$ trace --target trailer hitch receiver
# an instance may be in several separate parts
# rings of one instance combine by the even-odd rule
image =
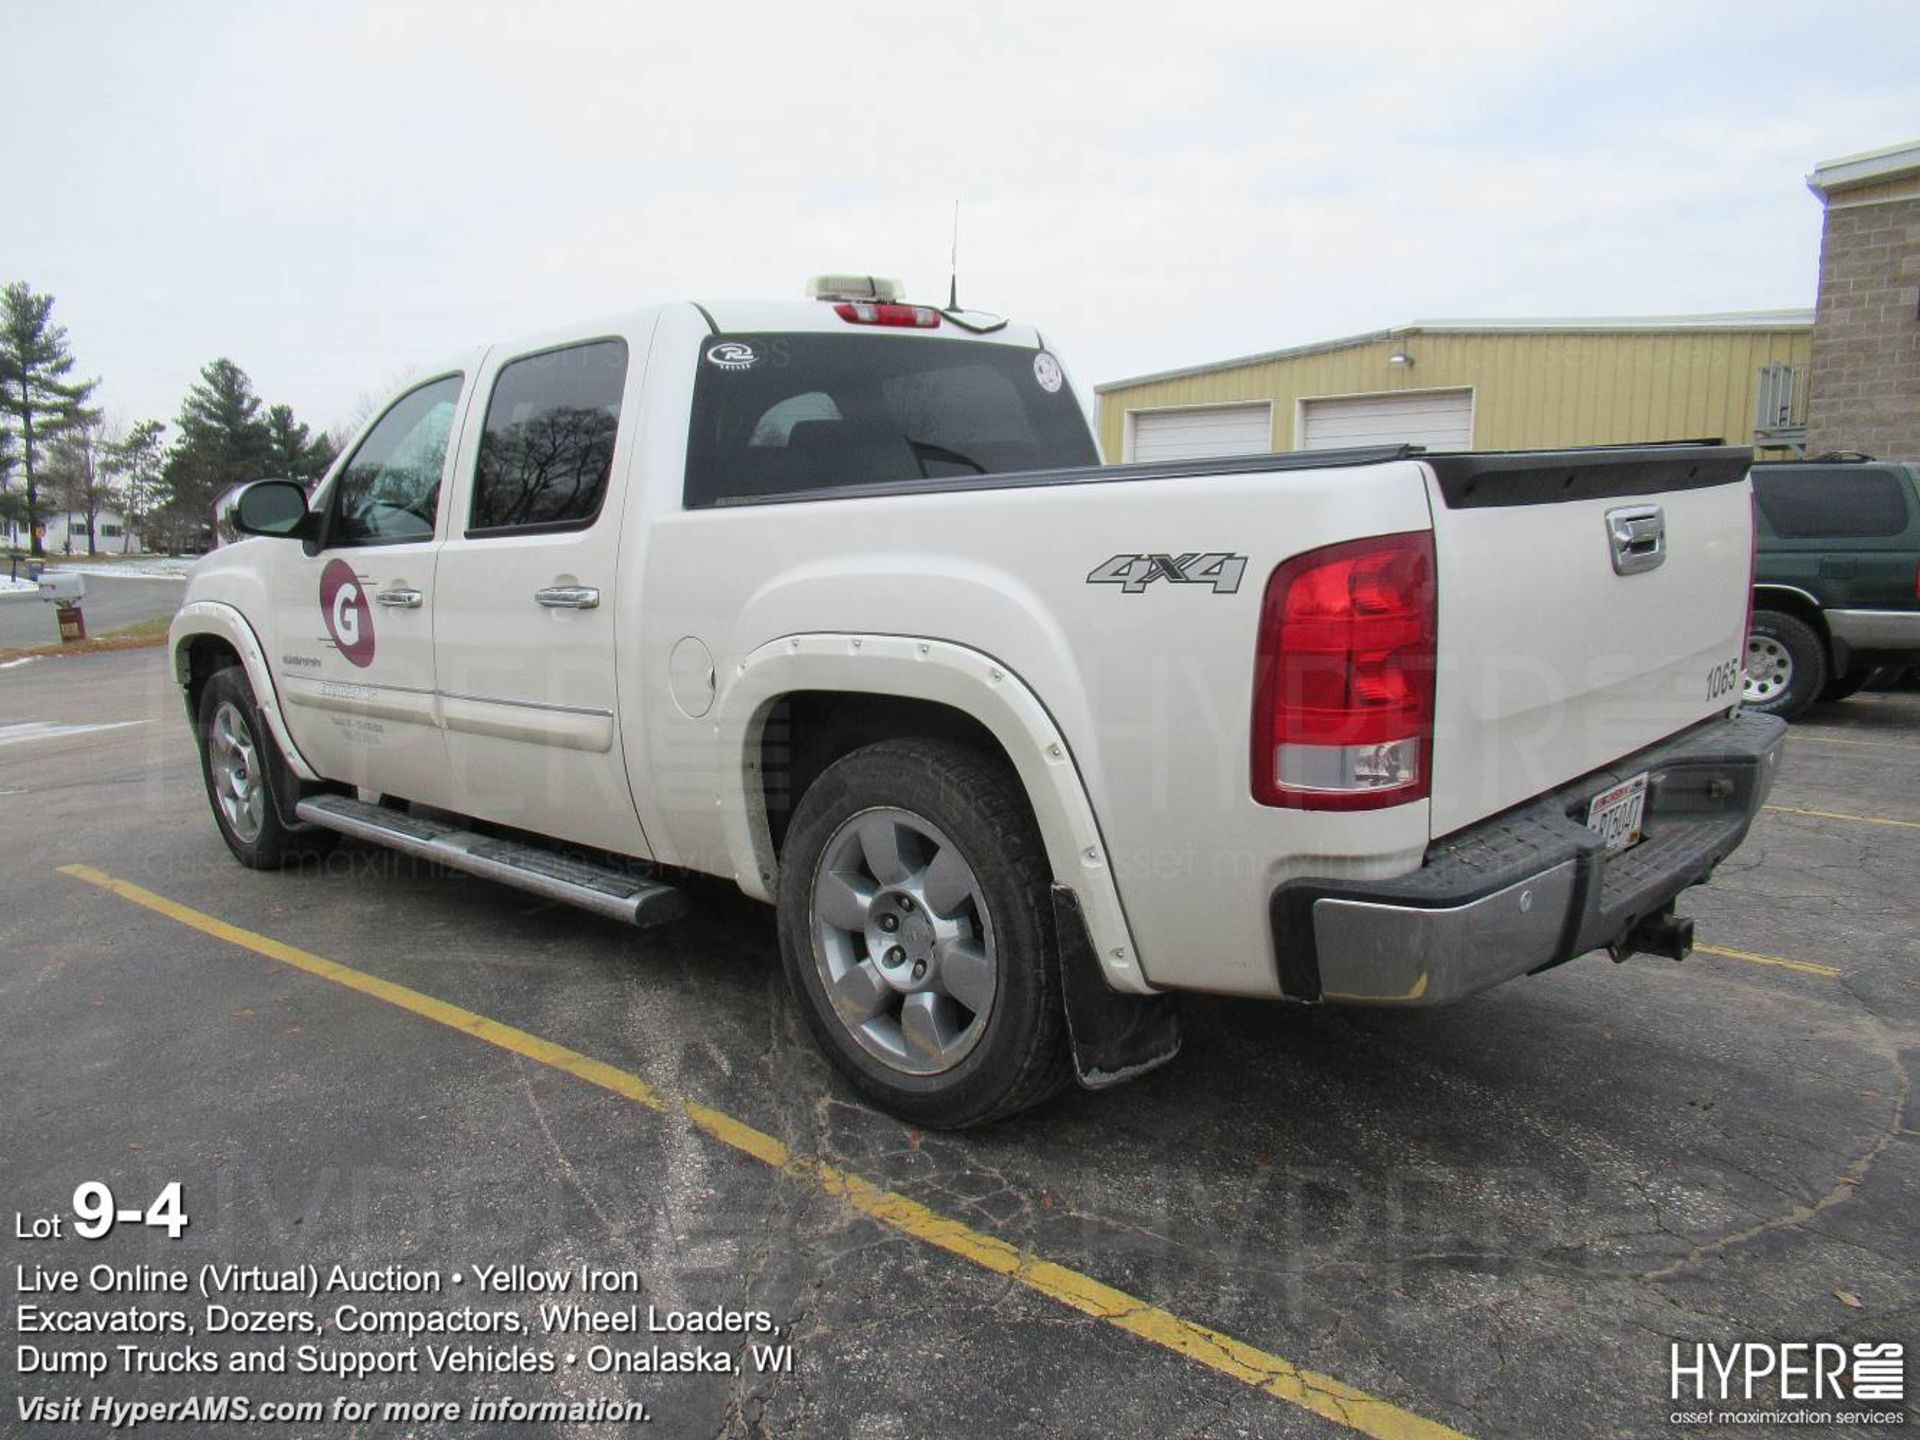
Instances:
[[[1638,952],[1656,955],[1683,962],[1694,948],[1695,922],[1690,918],[1678,916],[1671,905],[1640,920],[1607,949],[1610,955],[1617,963]]]

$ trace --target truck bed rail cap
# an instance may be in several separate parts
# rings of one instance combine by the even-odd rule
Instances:
[[[1739,483],[1752,467],[1753,453],[1749,448],[1708,443],[1680,443],[1526,451],[1441,453],[1421,457],[1432,469],[1449,509],[1489,508],[1646,495]]]

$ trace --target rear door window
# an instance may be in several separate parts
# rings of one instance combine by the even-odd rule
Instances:
[[[1858,467],[1774,471],[1757,467],[1752,475],[1758,504],[1772,530],[1783,539],[1847,539],[1886,538],[1900,535],[1909,525],[1908,509],[1899,478],[1886,470]]]
[[[688,507],[865,485],[1085,466],[1099,463],[1087,423],[1051,354],[1016,346],[922,337],[814,334],[714,336],[699,351],[684,495]]]
[[[626,342],[612,339],[561,348],[515,360],[502,367],[494,383],[480,445],[467,534],[579,529],[591,525],[601,509],[609,480],[628,361]]]

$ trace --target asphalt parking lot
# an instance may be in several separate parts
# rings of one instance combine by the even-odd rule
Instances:
[[[735,1378],[561,1375],[567,1394],[646,1392],[659,1433],[886,1436],[1336,1435],[1613,1436],[1667,1432],[1668,1341],[1920,1339],[1920,1168],[1909,1098],[1920,1037],[1920,693],[1865,694],[1796,725],[1772,807],[1713,885],[1689,897],[1704,951],[1685,963],[1592,957],[1435,1013],[1334,1012],[1207,1000],[1187,1004],[1185,1054],[1169,1069],[1105,1096],[1075,1093],[1004,1126],[960,1137],[916,1133],[855,1103],[811,1046],[782,991],[769,912],[715,885],[696,892],[694,919],[645,934],[366,848],[346,848],[320,873],[255,875],[230,861],[207,814],[191,739],[161,651],[40,661],[0,675],[0,1060],[5,1208],[60,1207],[83,1179],[142,1196],[181,1178],[194,1223],[176,1250],[255,1263],[624,1264],[664,1303],[764,1307],[792,1332],[793,1373]],[[121,1231],[95,1248],[115,1265],[154,1260],[168,1241]],[[105,888],[108,876],[173,905],[171,913]],[[302,968],[259,938],[350,969]],[[103,727],[67,734],[9,728],[41,723]]]

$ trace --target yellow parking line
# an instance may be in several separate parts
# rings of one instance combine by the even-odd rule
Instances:
[[[1898,742],[1861,740],[1827,736],[1817,736],[1794,730],[1789,736],[1789,741],[1831,745],[1920,751],[1920,744]]]
[[[1860,823],[1920,830],[1920,822],[1882,817],[1865,816],[1841,812],[1777,805],[1766,805],[1765,809],[1771,812],[1806,817],[1830,819]]]
[[[1030,1290],[1312,1413],[1378,1440],[1466,1440],[1458,1432],[1334,1379],[1310,1370],[978,1231],[861,1177],[792,1150],[782,1142],[717,1109],[664,1094],[636,1075],[485,1016],[234,925],[88,866],[60,866],[60,871],[206,935],[326,979],[613,1092],[654,1111],[684,1114],[701,1132],[795,1180],[841,1200],[884,1226],[1019,1283]]]
[[[1824,978],[1839,978],[1845,973],[1838,968],[1814,962],[1792,960],[1704,944],[1696,944],[1693,948],[1696,953],[1718,956],[1755,964],[1786,969],[1820,976]]]

